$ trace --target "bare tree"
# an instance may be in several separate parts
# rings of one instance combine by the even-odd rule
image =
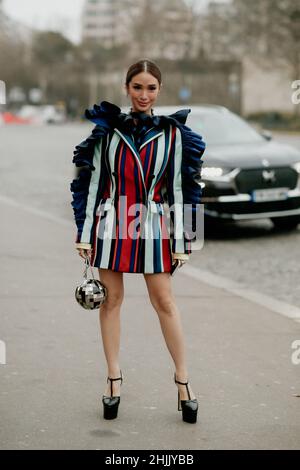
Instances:
[[[193,35],[195,27],[195,13],[193,9],[193,5],[188,6],[184,0],[143,0],[139,17],[134,19],[133,26],[133,30],[134,54],[138,56],[150,55],[156,58],[168,58],[180,59],[184,57],[189,57],[193,42]]]
[[[300,40],[300,0],[251,0],[251,2],[244,0],[232,0],[233,10],[233,21],[236,26],[233,30],[233,35],[232,40],[239,43],[242,51],[266,63],[279,63],[289,67],[291,79],[295,80],[299,78]]]

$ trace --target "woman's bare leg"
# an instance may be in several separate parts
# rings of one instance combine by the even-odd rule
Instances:
[[[121,306],[124,296],[123,273],[112,271],[114,270],[99,268],[99,274],[100,280],[107,288],[108,292],[108,296],[105,302],[100,307],[99,317],[100,323],[103,347],[107,363],[107,377],[116,378],[120,376],[119,354],[120,344],[120,312]],[[112,381],[113,387],[113,395],[116,396],[120,395],[120,389],[121,381]],[[110,396],[111,394],[111,381],[109,380],[104,394]]]
[[[146,282],[150,300],[157,313],[164,338],[168,349],[173,359],[175,365],[176,379],[185,383],[188,379],[188,373],[186,363],[186,355],[183,332],[180,315],[172,290],[171,281],[171,277],[169,273],[155,273],[151,274],[143,274]],[[188,396],[185,385],[177,384],[180,394],[181,400],[187,400]],[[191,399],[196,398],[189,384]]]

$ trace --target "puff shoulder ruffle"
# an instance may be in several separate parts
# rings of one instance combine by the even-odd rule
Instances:
[[[196,234],[196,239],[199,228],[197,224],[197,215],[202,196],[201,177],[201,173],[203,162],[202,157],[206,147],[201,135],[195,132],[185,124],[187,117],[191,109],[182,109],[173,114],[166,116],[160,116],[160,121],[161,125],[168,124],[173,124],[180,130],[182,147],[181,170],[181,184],[184,214],[183,216],[185,247],[185,253],[190,254],[192,250],[190,241],[194,239]]]
[[[162,124],[167,123],[173,124],[180,129],[182,140],[182,180],[183,198],[185,204],[200,204],[202,193],[200,184],[201,178],[201,171],[203,163],[202,157],[207,145],[203,140],[201,135],[195,132],[185,124],[188,115],[191,110],[189,109],[183,109],[167,116],[159,116]]]
[[[188,113],[192,110],[188,109],[182,109],[168,116],[161,116],[162,122],[172,123],[180,129],[182,140],[182,182],[184,203],[189,204],[199,204],[201,201],[201,195],[202,195],[200,183],[201,179],[201,171],[203,163],[202,157],[206,147],[206,144],[203,140],[201,135],[195,132],[185,124]]]
[[[83,141],[75,147],[73,158],[73,163],[78,167],[87,165],[89,167],[93,170],[95,169],[92,163],[94,149],[97,141],[100,138],[106,135],[118,122],[118,117],[121,113],[120,108],[113,104],[106,101],[102,101],[100,106],[95,104],[93,108],[85,110],[85,117],[91,121],[96,125],[89,136]]]
[[[206,147],[201,135],[195,132],[186,125],[182,125],[180,128],[182,137],[182,178],[183,188],[185,191],[185,195],[184,199],[186,203],[201,203],[201,191],[200,189],[201,173],[203,162],[202,157]]]
[[[184,216],[184,227],[185,235],[188,240],[194,238],[194,230],[198,233],[199,228],[196,224],[197,218],[197,214],[202,197],[201,174],[203,162],[202,157],[206,147],[206,145],[202,138],[202,136],[195,132],[187,126],[185,125],[180,126],[182,138],[182,166],[181,170],[182,186],[183,200],[185,213]],[[193,230],[193,224],[195,228]]]
[[[89,188],[92,172],[95,168],[94,163],[95,148],[100,139],[107,135],[114,127],[117,123],[120,112],[120,108],[109,102],[103,101],[100,105],[96,105],[91,109],[85,109],[85,117],[96,124],[89,136],[79,144],[75,146],[72,162],[78,167],[81,167],[78,177],[73,180],[70,185],[70,190],[72,194],[72,199],[71,204],[73,208],[74,216],[77,227],[77,233],[76,242],[80,242],[84,223],[86,216],[86,210]]]

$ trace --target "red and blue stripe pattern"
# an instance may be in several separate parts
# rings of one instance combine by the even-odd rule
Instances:
[[[91,136],[75,148],[73,161],[76,165],[84,167],[79,177],[70,184],[73,195],[73,205],[77,229],[76,241],[90,244],[92,248],[91,266],[109,269],[121,272],[144,273],[171,272],[172,253],[191,253],[191,242],[185,235],[189,230],[184,223],[184,203],[192,204],[192,213],[201,200],[201,188],[198,184],[205,145],[201,137],[175,119],[176,113],[170,117],[161,115],[160,125],[151,125],[136,140],[128,128],[118,125],[119,121],[110,121],[110,125],[103,126],[104,116],[97,109],[91,116],[96,125]],[[172,223],[176,223],[171,237],[164,203],[164,195],[166,195]],[[98,123],[99,112],[102,118]]]

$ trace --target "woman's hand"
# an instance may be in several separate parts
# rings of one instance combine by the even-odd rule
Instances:
[[[87,255],[90,258],[92,254],[92,249],[76,248],[78,252],[79,256],[80,256],[85,259],[86,259]]]
[[[180,267],[181,267],[186,263],[187,259],[182,259],[184,258],[188,258],[188,256],[186,255],[182,256],[181,254],[173,253],[172,254],[172,264],[178,263],[180,269]]]

